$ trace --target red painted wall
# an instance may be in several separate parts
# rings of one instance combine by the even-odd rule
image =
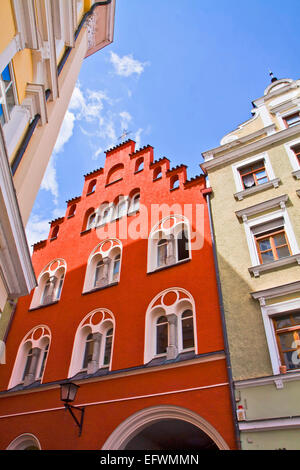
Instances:
[[[35,245],[33,262],[37,278],[46,265],[55,258],[62,258],[66,261],[67,269],[61,297],[58,303],[29,311],[32,294],[19,300],[11,331],[8,336],[6,354],[7,364],[1,367],[0,389],[6,391],[19,346],[26,333],[39,324],[47,325],[51,331],[52,337],[42,384],[59,381],[66,378],[70,364],[74,338],[81,320],[91,311],[97,308],[108,308],[114,315],[116,323],[111,371],[117,371],[142,366],[144,360],[145,316],[148,305],[158,293],[170,287],[185,288],[195,299],[198,348],[199,355],[224,349],[207,209],[205,199],[201,192],[206,187],[203,175],[190,181],[186,180],[186,166],[181,166],[171,170],[167,158],[155,163],[153,159],[153,147],[147,146],[135,153],[134,141],[128,141],[107,152],[105,167],[85,176],[85,180],[82,195],[69,201],[65,217],[52,222],[48,240]],[[128,195],[138,187],[140,191],[140,203],[148,209],[148,234],[151,229],[151,204],[191,204],[193,208],[192,226],[196,222],[196,203],[203,207],[203,248],[192,251],[192,260],[157,272],[147,274],[148,239],[122,239],[123,251],[119,284],[92,293],[82,294],[87,262],[90,254],[100,241],[96,228],[82,234],[84,216],[90,208],[96,208],[104,201],[112,202],[120,195]],[[125,419],[138,410],[154,405],[167,403],[192,409],[214,426],[231,448],[235,447],[233,424],[228,385],[211,389],[146,398],[92,406],[87,408],[85,420],[85,431],[79,439],[70,417],[64,410],[41,413],[6,418],[2,416],[12,414],[61,406],[59,399],[59,389],[54,385],[49,390],[0,394],[0,448],[6,448],[10,441],[20,434],[30,432],[36,435],[45,449],[100,448],[113,430]],[[118,375],[81,386],[77,402],[84,403],[153,394],[227,382],[225,359],[215,361],[193,364],[132,375]],[[106,185],[113,166],[124,164],[124,170],[117,169],[119,181]],[[170,182],[174,174],[179,176],[180,188],[170,191]],[[153,182],[153,172],[158,165],[162,167],[162,178]],[[135,165],[140,156],[144,158],[144,169],[136,174]],[[96,187],[92,194],[86,195],[90,182],[96,179]],[[59,223],[58,238],[50,240],[53,228]],[[68,218],[69,209],[76,202],[75,216]],[[140,218],[141,213],[126,218],[131,222]],[[122,220],[110,223],[118,227]]]

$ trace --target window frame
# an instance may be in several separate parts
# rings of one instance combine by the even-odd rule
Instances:
[[[274,318],[300,310],[300,298],[279,302],[268,305],[264,305],[264,301],[261,305],[261,310],[265,331],[267,343],[269,351],[273,374],[277,375],[281,373],[280,366],[283,365],[281,360],[280,351],[278,347],[276,332],[274,326]],[[300,366],[299,362],[299,369],[292,369],[288,370],[288,373],[299,372]]]
[[[260,168],[254,169],[253,168],[255,165],[255,163],[249,164],[251,165],[247,165],[244,167],[240,167],[239,170],[241,181],[242,181],[243,189],[246,190],[256,186],[258,186],[267,182],[269,182],[269,178],[265,165],[265,161],[264,159],[262,160],[258,160],[256,163],[257,164],[261,161],[262,161],[262,165]],[[246,187],[243,179],[245,176],[249,176],[251,175],[252,176],[254,181],[254,185],[249,187],[250,188]],[[264,171],[266,175],[262,178],[257,178],[257,174],[255,174],[262,171],[263,170]],[[241,172],[243,168],[251,168],[253,169],[242,175]],[[264,179],[267,178],[267,179],[268,180],[263,183],[259,183],[259,179]]]
[[[263,152],[252,157],[247,158],[232,165],[233,175],[237,193],[245,193],[246,191],[250,192],[256,188],[256,192],[259,188],[263,189],[263,184],[251,187],[252,188],[245,189],[242,180],[240,173],[240,170],[244,167],[252,165],[262,160],[264,162],[264,166],[266,173],[268,177],[268,183],[270,183],[276,179],[270,160],[269,156],[267,152]]]
[[[300,124],[300,112],[299,110],[289,114],[282,116],[282,118],[286,128],[293,127],[298,124]],[[289,118],[293,118],[294,116],[298,116],[299,119],[294,124],[290,125],[288,124],[287,119]]]
[[[260,262],[260,264],[264,264],[262,253],[268,252],[271,251],[274,259],[269,262],[273,261],[284,258],[285,257],[279,257],[278,254],[277,249],[282,247],[287,246],[289,251],[289,256],[291,256],[291,251],[285,229],[283,228],[284,229],[280,229],[270,232],[272,233],[263,233],[258,235],[254,235],[256,243],[257,250]],[[286,243],[282,245],[278,246],[276,244],[274,240],[275,236],[282,233],[283,233],[286,241]],[[260,245],[259,247],[259,242],[266,239],[270,239],[270,244],[271,248],[267,250],[261,250]]]
[[[263,224],[280,218],[284,218],[284,228],[287,240],[289,244],[290,250],[290,256],[294,255],[299,253],[299,249],[291,223],[289,217],[287,210],[285,208],[270,213],[262,216],[259,216],[249,220],[244,220],[244,227],[249,250],[250,257],[252,266],[263,266],[260,262],[255,236],[251,229],[255,227]],[[263,265],[267,265],[264,262]]]
[[[3,126],[11,120],[12,116],[12,112],[14,108],[14,107],[18,105],[18,99],[15,80],[14,72],[12,62],[11,60],[4,68],[1,72],[0,75],[0,104],[2,107],[3,111],[3,115],[4,121],[2,125]],[[6,94],[6,93],[10,87],[11,88],[12,87],[13,94],[14,98],[14,105],[10,111],[9,111],[7,103]],[[8,67],[10,75],[10,79],[11,79],[9,84],[6,88],[5,83],[5,82],[2,77],[2,73],[4,72],[7,67]],[[1,122],[1,116],[0,118],[0,124]]]

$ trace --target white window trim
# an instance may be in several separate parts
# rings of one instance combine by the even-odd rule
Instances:
[[[40,380],[42,383],[49,355],[51,344],[51,333],[49,329],[46,325],[38,325],[28,332],[22,340],[18,350],[16,358],[10,380],[8,385],[8,389],[9,389],[23,383],[22,378],[27,358],[27,354],[29,349],[37,348],[41,349],[40,357],[39,358],[36,369],[36,380]],[[40,370],[42,362],[44,349],[45,349],[45,337],[49,343],[48,352],[42,375],[40,378],[38,377]],[[43,329],[43,333],[36,341],[34,338],[34,334],[38,329]],[[30,343],[30,347],[25,345]]]
[[[173,214],[175,215],[168,216],[163,219],[156,224],[151,231],[148,238],[147,273],[154,272],[161,269],[165,267],[174,266],[188,260],[192,258],[191,242],[190,225],[189,220],[185,217],[178,214]],[[175,241],[174,243],[175,249],[175,263],[163,266],[157,267],[157,244],[159,240],[164,238],[169,239],[167,238],[173,233]],[[178,260],[177,236],[181,229],[178,230],[178,226],[183,225],[182,230],[186,229],[189,247],[189,257],[183,260]],[[165,229],[158,227],[162,224],[166,222],[170,218],[178,219],[172,227]],[[159,238],[155,238],[155,233],[161,232],[162,236]]]
[[[107,287],[115,283],[119,282],[121,274],[122,264],[122,257],[123,247],[121,241],[117,239],[111,238],[103,241],[95,247],[90,256],[88,260],[85,277],[83,289],[83,293],[91,292],[98,288],[94,286],[95,270],[98,261],[107,257],[111,259],[110,265],[108,273],[108,283],[101,287]],[[113,278],[113,264],[115,257],[118,253],[120,255],[120,259],[118,279],[114,281]],[[106,251],[102,251],[102,246],[106,244],[107,242],[111,242],[111,247]],[[114,245],[115,241],[117,243]]]
[[[86,368],[82,369],[87,334],[92,333],[98,333],[102,334],[99,359],[98,365],[98,369],[105,368],[111,369],[112,358],[113,356],[115,333],[115,320],[111,311],[107,309],[97,308],[85,316],[78,327],[75,336],[71,359],[70,365],[68,373],[68,379],[81,372],[87,372]],[[106,333],[111,328],[113,328],[113,334],[111,351],[110,362],[111,363],[103,365],[106,339]],[[95,325],[92,321],[93,315],[97,315],[102,312],[102,319]],[[89,322],[86,321],[90,318]]]
[[[160,357],[166,357],[167,353],[156,354],[156,321],[161,316],[166,316],[174,314],[177,316],[177,341],[178,355],[186,352],[193,351],[197,354],[198,352],[198,344],[196,324],[196,312],[194,299],[189,292],[182,288],[174,287],[162,291],[153,299],[149,305],[146,313],[145,332],[144,362],[145,364],[154,359]],[[192,310],[193,316],[194,347],[183,349],[182,342],[182,335],[181,314],[188,309]],[[163,303],[164,296],[170,292],[177,292],[177,299],[172,306],[168,306]],[[180,293],[186,296],[183,298],[178,298]],[[157,304],[158,298],[161,298],[161,303]]]
[[[293,172],[296,172],[300,170],[300,165],[296,156],[292,148],[293,147],[297,145],[300,145],[300,140],[299,138],[284,144],[284,146],[285,148],[289,158]]]
[[[260,216],[250,220],[244,220],[244,226],[251,259],[252,266],[263,266],[260,262],[255,240],[255,237],[252,232],[251,228],[261,224],[266,223],[278,218],[283,217],[284,219],[284,227],[285,231],[291,250],[291,255],[295,255],[300,253],[297,241],[286,209],[284,208],[262,216]]]
[[[293,107],[286,111],[281,113],[276,113],[276,116],[280,125],[281,129],[286,129],[287,127],[283,119],[298,112],[300,112],[300,104],[296,104],[298,105],[294,105]]]
[[[267,152],[262,153],[246,159],[237,163],[232,165],[232,169],[235,183],[238,194],[240,192],[248,191],[243,188],[241,177],[239,172],[240,168],[244,167],[245,166],[250,165],[260,160],[264,160],[265,164],[265,167],[269,181],[273,180],[275,179],[275,175],[271,164],[269,156]]]
[[[272,319],[276,314],[283,314],[300,308],[300,299],[295,299],[268,305],[261,305],[261,309],[262,315],[266,336],[268,346],[269,350],[273,373],[275,375],[280,374],[280,369],[281,361],[279,352],[276,340],[276,336],[273,324]],[[295,370],[290,371],[295,373]],[[300,364],[299,367],[300,370]]]
[[[63,282],[61,292],[62,293],[67,271],[67,266],[65,260],[61,259],[55,259],[48,263],[45,267],[41,272],[38,278],[38,284],[34,291],[34,292],[30,306],[30,310],[42,306],[47,306],[47,304],[42,304],[43,295],[46,283],[49,277],[56,276],[59,271],[58,280],[59,280],[55,288],[54,295],[53,294],[54,299],[53,302],[58,302],[62,294],[56,299],[57,291],[59,286],[59,282],[63,275]],[[58,261],[59,265],[55,270],[51,270],[51,266]],[[63,274],[59,272],[63,270]]]

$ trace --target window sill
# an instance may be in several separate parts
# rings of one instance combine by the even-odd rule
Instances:
[[[156,268],[155,270],[149,271],[148,270],[147,275],[149,274],[149,275],[166,269],[178,266],[179,265],[184,264],[190,261],[191,261],[192,258],[188,258],[177,262],[173,264],[168,265],[160,267],[161,268]]]
[[[88,229],[80,232],[80,235],[84,235],[91,232],[91,228]]]
[[[300,253],[293,255],[270,262],[248,268],[250,274],[254,275],[254,277],[259,277],[262,272],[268,271],[288,265],[293,264],[296,262],[300,265]]]
[[[82,292],[82,295],[85,295],[96,292],[115,286],[119,284],[119,281],[117,281],[100,287],[94,288],[90,290]]]
[[[106,184],[105,187],[107,187],[116,183],[123,180],[123,178],[120,178],[116,180]]]
[[[60,301],[58,300],[60,299],[56,300],[52,302],[46,304],[42,304],[36,307],[29,308],[29,311],[33,311],[43,308],[51,306],[56,304]]]
[[[259,192],[263,191],[272,187],[276,189],[279,185],[280,181],[279,177],[274,179],[260,185],[255,186],[251,188],[243,190],[234,194],[234,197],[238,200],[242,200],[246,197],[256,193]]]
[[[95,190],[87,193],[86,192],[86,196],[89,196],[95,193]]]
[[[299,170],[293,171],[292,174],[296,179],[300,179],[300,168]]]

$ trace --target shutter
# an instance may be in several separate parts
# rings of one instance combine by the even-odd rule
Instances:
[[[274,230],[279,229],[284,227],[284,219],[285,218],[281,217],[280,218],[255,226],[251,228],[253,235],[263,234]]]

